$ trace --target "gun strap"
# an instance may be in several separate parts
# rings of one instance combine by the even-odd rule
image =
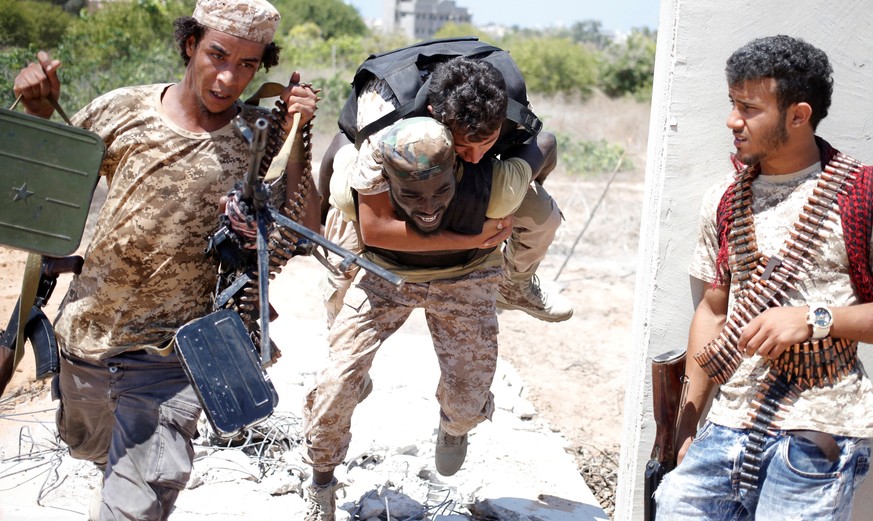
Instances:
[[[42,259],[41,255],[33,253],[29,253],[26,263],[22,286],[21,294],[19,298],[19,308],[15,350],[13,369],[18,365],[22,358],[24,353],[24,330],[36,297],[41,273]]]

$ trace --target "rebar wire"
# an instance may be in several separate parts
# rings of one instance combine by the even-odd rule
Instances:
[[[238,437],[227,441],[216,437],[210,437],[212,447],[219,450],[241,450],[256,462],[261,472],[257,479],[261,479],[277,467],[282,464],[282,455],[287,451],[299,445],[302,440],[302,430],[299,418],[289,414],[274,414],[273,416],[254,426],[247,428],[243,433],[242,442]]]
[[[51,442],[47,445],[32,436],[29,426],[22,426],[19,432],[18,447],[18,454],[10,458],[3,459],[1,463],[13,462],[12,471],[3,473],[0,477],[1,480],[22,474],[27,474],[43,467],[47,467],[26,479],[15,483],[12,487],[0,490],[5,491],[14,489],[45,475],[43,482],[40,487],[36,501],[38,505],[43,506],[43,500],[53,491],[60,487],[67,477],[61,477],[58,471],[63,461],[65,450],[58,442]],[[38,461],[43,460],[42,462],[22,469],[14,470],[26,461]]]
[[[567,264],[575,249],[593,220],[599,207],[604,199],[609,190],[611,185],[620,169],[626,154],[626,149],[620,156],[607,184],[594,207],[590,213],[589,217],[584,226],[576,238],[554,278],[553,281],[557,281]]]

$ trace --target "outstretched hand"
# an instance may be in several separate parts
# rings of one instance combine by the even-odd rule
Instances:
[[[281,101],[285,104],[287,114],[285,120],[282,125],[286,132],[291,130],[293,123],[293,118],[298,112],[301,116],[300,126],[304,125],[315,117],[315,112],[317,109],[318,93],[321,89],[313,89],[311,84],[300,83],[300,72],[294,71],[291,76],[289,84],[285,89],[280,96]]]
[[[57,75],[57,70],[61,67],[61,63],[58,59],[53,60],[47,52],[40,50],[37,54],[37,62],[30,62],[15,78],[13,84],[13,91],[16,97],[20,97],[28,114],[50,119],[54,109],[50,99],[58,100],[60,95],[60,82]]]

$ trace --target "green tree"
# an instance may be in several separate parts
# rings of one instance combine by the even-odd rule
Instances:
[[[444,25],[434,34],[434,38],[451,38],[467,36],[479,36],[480,40],[485,40],[480,34],[480,31],[474,26],[470,24],[458,24],[451,22]]]
[[[604,49],[610,42],[610,38],[602,31],[602,22],[595,20],[585,20],[575,22],[569,29],[570,36],[573,41],[579,43],[587,43],[592,45],[598,49]]]
[[[0,46],[26,47],[31,44],[40,48],[52,48],[58,44],[68,25],[74,18],[60,7],[49,2],[43,1],[24,2],[19,0],[0,0]]]
[[[86,14],[70,25],[55,55],[64,63],[59,73],[64,84],[64,107],[69,113],[77,110],[96,96],[123,85],[134,85],[177,80],[184,71],[178,48],[173,36],[173,21],[179,16],[190,16],[194,6],[194,0],[139,0],[135,2],[109,2],[92,14]]]
[[[650,99],[653,81],[656,40],[656,35],[648,30],[634,30],[624,43],[611,45],[605,49],[600,75],[600,87],[608,96],[615,97],[629,95],[639,99]]]
[[[589,96],[596,83],[598,66],[596,56],[588,47],[575,43],[569,37],[547,36],[538,36],[527,38],[512,38],[503,45],[515,60],[523,74],[529,91],[550,94],[562,93],[569,94],[580,94],[583,98]]]
[[[320,28],[323,38],[328,39],[343,35],[362,36],[368,33],[368,29],[356,9],[340,0],[275,0],[273,3],[282,15],[279,28],[279,33],[284,36],[294,27],[309,22],[316,24]]]

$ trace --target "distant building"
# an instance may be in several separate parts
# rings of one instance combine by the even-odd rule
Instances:
[[[442,26],[448,23],[462,24],[471,22],[472,18],[466,8],[456,6],[455,2],[451,0],[384,0],[384,5],[383,27],[386,32],[401,32],[415,40],[422,40],[431,38]]]

